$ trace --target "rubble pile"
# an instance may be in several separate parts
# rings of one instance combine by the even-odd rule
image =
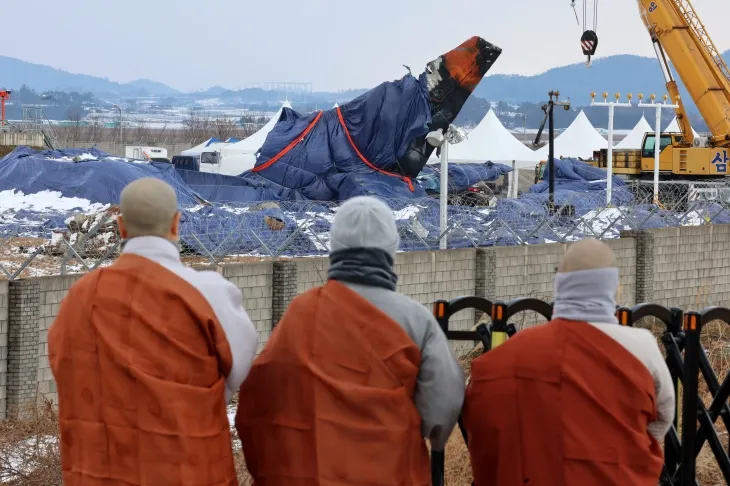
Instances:
[[[83,258],[100,258],[109,252],[119,241],[119,234],[117,224],[117,217],[120,213],[119,207],[115,205],[102,212],[90,214],[78,213],[65,220],[66,229],[54,230],[50,243],[46,247],[46,255],[62,256],[67,254],[71,257],[75,257],[68,245],[72,246],[76,253]]]

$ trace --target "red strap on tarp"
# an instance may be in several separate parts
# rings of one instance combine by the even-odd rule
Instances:
[[[257,172],[265,169],[269,167],[279,160],[294,148],[298,143],[302,142],[311,131],[321,118],[323,113],[321,110],[314,119],[298,137],[272,158],[260,166],[252,169],[253,172]]]
[[[382,174],[398,178],[407,183],[411,192],[414,192],[414,187],[411,178],[398,174],[380,169],[367,160],[363,154],[359,150],[352,139],[339,106],[336,109],[339,121],[350,144],[363,163],[373,170]]]

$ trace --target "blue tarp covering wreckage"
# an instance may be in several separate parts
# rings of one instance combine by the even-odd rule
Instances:
[[[481,181],[492,181],[496,180],[501,176],[507,174],[513,170],[510,167],[504,164],[489,162],[483,163],[469,163],[449,164],[448,169],[449,192],[459,192]],[[425,166],[418,178],[420,183],[426,190],[433,191],[440,191],[440,164],[434,164]]]
[[[203,254],[209,252],[215,256],[232,253],[257,253],[265,246],[272,252],[284,243],[304,254],[322,252],[334,211],[331,206],[314,204],[298,191],[264,182],[260,176],[240,177],[175,169],[171,164],[154,162],[131,162],[114,157],[96,149],[34,150],[27,147],[20,147],[0,161],[0,191],[16,190],[28,195],[47,190],[60,192],[63,197],[75,197],[102,204],[117,204],[122,190],[129,182],[142,177],[157,177],[171,185],[176,192],[182,212],[181,236],[184,245]],[[67,213],[48,211],[36,214],[26,210],[15,214],[14,224],[0,224],[0,236],[16,233],[19,219],[27,231],[31,225],[37,234],[49,237],[52,229],[64,229]],[[342,187],[354,187],[360,193],[382,195],[378,190],[393,187],[394,176],[372,173],[354,173],[352,178],[342,178]],[[425,192],[414,180],[414,194],[400,202],[390,202],[394,209],[408,212],[407,208],[415,203],[423,210],[434,214],[424,220],[429,232],[438,231],[438,202],[424,197]],[[496,179],[503,172],[491,168],[479,171],[470,170],[466,181]],[[307,234],[297,230],[297,226],[307,226]],[[409,223],[407,219],[399,221],[400,226]],[[395,182],[407,187],[401,178]],[[456,173],[464,172],[457,168]]]
[[[301,198],[323,201],[341,201],[360,195],[376,195],[393,199],[422,197],[426,195],[422,188],[407,178],[393,173],[397,163],[404,155],[411,140],[426,135],[431,118],[431,107],[424,75],[419,79],[407,74],[400,80],[384,83],[340,107],[303,116],[289,108],[284,108],[279,121],[268,135],[259,153],[255,167],[240,176],[265,188],[285,189],[293,200]]]
[[[63,196],[83,198],[95,203],[117,204],[122,188],[132,180],[142,177],[157,177],[169,183],[176,191],[183,214],[181,232],[183,246],[204,255],[222,256],[228,254],[275,254],[283,247],[287,255],[325,253],[331,219],[337,209],[332,205],[308,200],[300,192],[280,186],[268,185],[252,178],[176,170],[167,163],[134,163],[115,158],[95,149],[52,151],[37,151],[22,146],[0,161],[0,191],[15,189],[29,195],[44,190],[59,191]],[[608,225],[600,221],[617,215],[604,215],[606,172],[576,160],[566,159],[556,162],[556,202],[575,206],[575,217],[563,223],[544,225],[534,232],[547,217],[547,182],[540,182],[516,199],[501,199],[494,208],[449,207],[449,221],[456,226],[449,236],[449,246],[453,248],[555,241],[565,234],[592,236]],[[427,197],[386,199],[395,213],[404,251],[436,248],[439,234],[439,200]],[[0,218],[0,235],[17,234],[18,226],[39,236],[49,237],[52,229],[64,229],[68,212],[20,210],[11,220]],[[510,170],[501,164],[449,164],[449,174],[459,187],[467,187],[479,180],[493,180]],[[664,227],[672,223],[650,206],[631,205],[632,217],[644,227]],[[614,179],[614,205],[619,206],[633,202],[631,193],[620,179]],[[719,206],[708,203],[707,207],[697,208],[704,214],[721,214],[713,220],[719,223],[730,223]],[[422,175],[438,175],[438,166],[427,166]],[[598,217],[598,228],[583,228]],[[352,187],[370,176],[363,174],[363,178],[353,180]],[[610,231],[617,233],[623,227],[620,222]],[[393,176],[383,175],[392,185]]]

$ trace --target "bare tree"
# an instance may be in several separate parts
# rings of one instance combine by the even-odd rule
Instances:
[[[100,141],[103,136],[104,128],[102,120],[97,116],[91,116],[87,117],[89,121],[88,128],[85,141],[94,142]]]
[[[156,144],[162,143],[165,144],[167,143],[168,133],[168,129],[167,122],[165,122],[161,129],[154,131],[154,139],[153,143]]]
[[[211,125],[213,136],[221,140],[225,140],[238,135],[239,128],[236,120],[224,116],[220,116],[214,119],[213,118]]]
[[[146,121],[143,119],[137,122],[133,133],[134,141],[141,145],[146,145],[151,143],[152,135],[151,137],[152,131],[148,129]]]
[[[187,116],[182,121],[186,138],[190,140],[193,144],[202,142],[209,138],[211,129],[211,118],[194,110],[190,110]]]
[[[70,135],[72,140],[74,144],[79,141],[80,141],[82,132],[82,117],[81,113],[74,111],[69,111],[68,115],[68,119],[70,122]]]

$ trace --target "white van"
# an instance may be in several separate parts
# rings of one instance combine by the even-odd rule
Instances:
[[[149,160],[161,162],[169,162],[167,149],[158,147],[140,146],[125,146],[125,157],[136,160]]]

